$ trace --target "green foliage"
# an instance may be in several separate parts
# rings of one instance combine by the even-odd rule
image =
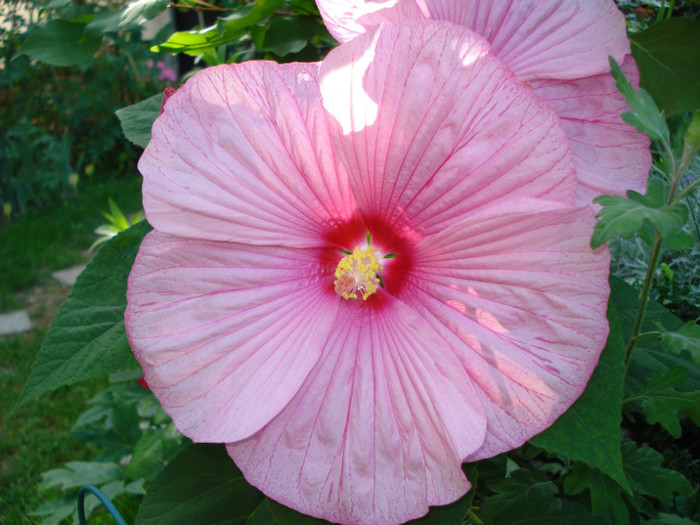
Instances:
[[[163,97],[161,93],[130,106],[119,109],[116,114],[119,119],[124,136],[133,143],[138,146],[145,148],[150,140],[151,136],[151,130],[153,123],[159,114]]]
[[[688,209],[682,205],[669,205],[665,203],[666,197],[662,184],[649,184],[646,197],[631,190],[627,192],[627,198],[610,195],[602,195],[593,200],[604,207],[598,213],[600,219],[596,224],[591,244],[594,249],[618,235],[628,237],[640,231],[647,222],[662,236],[669,236],[677,233],[686,224],[688,217]]]
[[[204,28],[174,33],[166,42],[152,48],[156,52],[182,53],[203,58],[210,65],[225,63],[254,58],[273,58],[281,62],[290,60],[307,61],[319,60],[335,43],[323,24],[315,4],[309,0],[259,0],[249,3],[234,2],[234,6],[228,8],[225,16],[220,17],[214,25]]]
[[[489,486],[495,494],[487,499],[480,511],[479,518],[486,525],[555,525],[564,523],[572,525],[600,525],[600,519],[591,514],[585,507],[571,500],[558,497],[560,492],[558,486],[547,478],[544,473],[525,469],[513,472],[510,477],[499,481],[490,482]]]
[[[14,212],[24,212],[30,205],[45,205],[74,190],[67,178],[75,173],[83,182],[87,166],[98,175],[131,172],[138,153],[122,138],[114,110],[147,97],[162,89],[163,83],[157,78],[159,72],[148,67],[149,54],[141,42],[138,29],[87,36],[90,21],[95,21],[92,4],[71,3],[41,12],[41,24],[29,25],[21,14],[14,14],[13,24],[0,27],[2,74],[0,78],[0,120],[3,124],[0,134],[0,204],[9,204]],[[18,8],[18,13],[31,12],[34,4],[29,2],[26,11]]]
[[[126,304],[126,281],[141,241],[151,226],[143,222],[118,235],[102,248],[75,283],[68,300],[61,308],[38,355],[27,384],[18,402],[18,406],[44,393],[64,385],[116,371],[139,368],[129,348],[124,329],[123,314]]]
[[[257,0],[259,1],[238,8],[231,14],[218,20],[216,26],[200,31],[176,32],[164,43],[153,48],[154,52],[164,51],[176,53],[181,52],[195,56],[199,55],[205,50],[234,42],[250,30],[253,25],[272,15],[276,10],[284,4],[284,0]]]
[[[654,140],[669,140],[669,131],[663,115],[659,110],[654,100],[644,89],[636,90],[626,78],[613,58],[609,57],[612,75],[615,78],[618,89],[624,97],[632,112],[623,113],[621,116],[626,122],[635,127],[641,132],[647,134]]]
[[[90,61],[101,46],[101,38],[84,38],[84,33],[87,23],[61,20],[53,20],[32,28],[15,56],[27,55],[32,58],[53,66],[65,67],[78,65]]]
[[[156,477],[166,463],[180,451],[185,441],[149,391],[139,386],[133,379],[126,383],[117,384],[95,396],[89,403],[89,407],[79,418],[73,428],[73,434],[76,438],[93,444],[104,451],[94,461],[68,462],[64,467],[44,472],[40,490],[60,489],[62,495],[47,502],[31,513],[37,516],[45,516],[43,523],[56,523],[68,517],[73,523],[78,524],[76,500],[78,488],[86,484],[92,484],[100,488],[110,499],[141,496],[145,493],[144,486]],[[90,497],[86,502],[86,515],[97,508],[97,501]]]
[[[681,434],[681,428],[678,419],[681,414],[686,415],[692,419],[696,424],[700,424],[700,391],[690,392],[683,392],[676,389],[686,384],[688,373],[687,367],[677,365],[665,372],[659,371],[649,380],[644,390],[625,400],[627,402],[641,402],[641,410],[649,424],[658,423],[675,438],[679,438]]]
[[[700,67],[700,21],[687,18],[671,18],[655,24],[644,31],[630,36],[632,52],[640,71],[641,85],[650,92],[661,109],[670,115],[682,112],[690,112],[700,110]]]
[[[700,326],[696,325],[694,321],[686,324],[677,331],[667,331],[663,330],[659,333],[663,345],[666,350],[675,354],[679,354],[685,350],[689,352],[697,364],[700,365]]]

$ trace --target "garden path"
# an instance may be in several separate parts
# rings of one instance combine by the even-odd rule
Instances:
[[[31,329],[32,325],[28,309],[22,309],[2,314],[0,314],[0,336],[24,332]],[[77,265],[72,267],[57,271],[52,273],[52,277],[65,286],[69,287],[73,285],[77,277],[86,265]]]

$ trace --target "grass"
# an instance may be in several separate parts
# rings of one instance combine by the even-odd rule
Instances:
[[[93,230],[105,221],[100,212],[108,210],[107,200],[111,196],[126,214],[136,211],[140,208],[140,178],[135,176],[129,178],[93,180],[77,194],[43,208],[31,211],[0,229],[0,311],[21,307],[28,309],[34,326],[32,330],[23,334],[0,337],[0,524],[5,525],[27,525],[40,523],[40,519],[29,516],[29,512],[47,501],[49,494],[37,491],[42,471],[58,467],[70,460],[91,459],[95,454],[91,448],[74,440],[67,432],[85,407],[86,400],[106,386],[106,379],[93,380],[57,390],[28,403],[12,414],[12,408],[28,378],[32,363],[58,307],[68,294],[68,289],[50,278],[50,272],[84,261],[87,250],[95,238]]]
[[[102,212],[108,211],[108,200],[111,196],[125,213],[133,213],[140,208],[140,177],[134,175],[129,177],[113,178],[98,180],[88,180],[77,195],[69,195],[57,202],[43,208],[31,210],[0,229],[0,312],[17,308],[20,302],[16,293],[40,282],[50,276],[50,272],[68,267],[83,261],[87,250],[95,239],[93,230],[105,221]]]

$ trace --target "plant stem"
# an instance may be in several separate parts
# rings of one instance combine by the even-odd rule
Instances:
[[[481,521],[471,508],[470,508],[467,514],[467,517],[472,521],[478,525],[483,525],[484,523],[485,522]]]
[[[651,259],[647,271],[639,302],[634,328],[626,350],[625,364],[629,363],[632,351],[636,343],[639,339],[639,334],[644,317],[649,294],[655,271],[661,252],[663,238],[656,231],[656,240],[652,250]]]

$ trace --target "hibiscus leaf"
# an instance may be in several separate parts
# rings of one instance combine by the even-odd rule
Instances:
[[[208,49],[217,47],[233,41],[242,36],[250,27],[273,14],[275,10],[284,4],[284,0],[258,0],[257,2],[239,7],[230,15],[220,18],[216,25],[202,30],[187,31],[174,33],[166,42],[152,48],[154,52],[186,53],[195,57]]]
[[[642,411],[648,423],[653,424],[658,423],[676,439],[681,436],[681,428],[678,417],[682,414],[691,418],[696,424],[700,424],[700,391],[690,392],[679,391],[678,388],[684,386],[688,377],[688,369],[683,366],[675,366],[666,371],[658,370],[648,383],[643,391],[625,400],[625,403],[640,403]]]
[[[84,38],[85,23],[61,20],[54,20],[35,26],[30,30],[27,37],[18,50],[16,56],[24,55],[53,66],[65,67],[77,65],[90,61],[101,45],[101,38]]]
[[[689,322],[678,330],[674,331],[668,331],[661,329],[660,336],[663,347],[668,351],[675,354],[679,354],[685,350],[689,352],[696,363],[700,364],[700,327],[694,322]]]
[[[622,448],[625,472],[631,484],[637,494],[656,498],[662,501],[672,500],[674,494],[690,494],[692,489],[688,480],[680,472],[662,467],[663,455],[648,447],[638,447],[632,442],[626,442]]]
[[[600,219],[595,226],[591,244],[594,249],[611,239],[619,235],[625,237],[631,236],[642,228],[643,224],[647,221],[652,224],[661,235],[667,235],[678,231],[685,225],[688,215],[687,208],[681,205],[663,205],[659,207],[651,207],[649,201],[642,202],[637,198],[625,198],[620,196],[602,195],[594,199],[595,203],[601,204],[603,208],[597,213]]]
[[[165,467],[151,484],[136,517],[135,525],[188,525],[194,523],[201,525],[245,524],[252,525],[274,525],[279,524],[302,525],[324,523],[323,521],[299,514],[272,501],[245,480],[242,474],[228,455],[224,445],[195,444],[184,450]],[[280,521],[280,512],[286,521]]]
[[[660,108],[670,115],[682,112],[688,112],[700,109],[700,70],[697,66],[700,61],[700,21],[681,17],[675,17],[655,24],[643,31],[630,36],[632,52],[640,71],[641,85],[651,93]]]
[[[124,136],[130,141],[140,147],[145,148],[148,144],[151,138],[151,130],[153,123],[158,116],[160,112],[161,105],[164,94],[160,93],[133,105],[122,108],[115,112],[120,121]]]
[[[603,474],[597,469],[591,468],[581,463],[572,466],[571,470],[564,479],[564,490],[567,494],[575,496],[588,489],[591,501],[591,508],[594,514],[608,519],[612,525],[626,525],[629,521],[629,513],[620,488],[611,478]]]
[[[585,507],[567,499],[558,498],[558,489],[554,482],[548,480],[542,472],[529,472],[522,470],[516,470],[510,477],[489,483],[489,488],[497,494],[487,498],[480,509],[479,517],[486,525],[558,525],[564,523],[568,525],[601,525],[600,518],[592,515]]]
[[[139,368],[127,342],[122,315],[126,307],[126,282],[141,241],[151,227],[144,221],[117,235],[103,246],[77,280],[66,302],[61,306],[33,365],[29,379],[17,402],[16,408],[46,392],[66,385],[117,371]]]
[[[624,343],[622,337],[620,320],[615,304],[611,301],[608,310],[608,317],[610,324],[610,334],[599,363],[584,392],[578,400],[548,429],[531,439],[530,443],[551,453],[560,454],[598,469],[609,476],[627,490],[629,489],[622,467],[620,427],[623,386],[621,379],[625,374],[624,359]]]
[[[622,113],[621,118],[627,123],[637,128],[640,132],[645,133],[654,140],[665,140],[668,144],[669,138],[669,130],[662,112],[660,112],[654,100],[647,91],[641,88],[638,92],[627,79],[613,58],[609,57],[611,72],[616,81],[617,87],[625,99],[632,112]]]

